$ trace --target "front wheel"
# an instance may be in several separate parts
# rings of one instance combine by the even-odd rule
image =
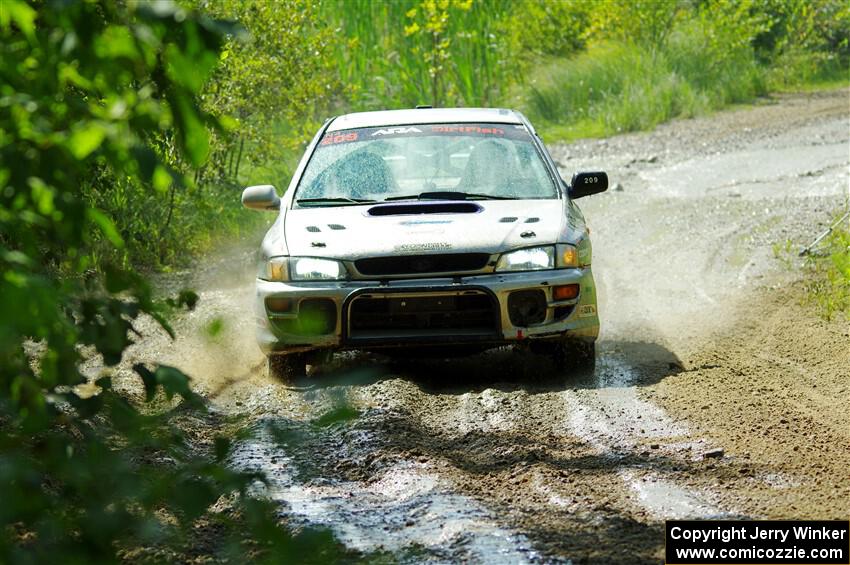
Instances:
[[[595,353],[595,341],[589,341],[577,339],[568,339],[563,341],[551,342],[543,342],[538,344],[537,351],[550,356],[555,366],[559,370],[572,369],[584,371],[592,371],[595,367],[596,356]]]
[[[274,378],[287,382],[293,381],[306,375],[306,355],[303,353],[292,353],[288,354],[283,354],[269,355],[268,362],[269,375]]]

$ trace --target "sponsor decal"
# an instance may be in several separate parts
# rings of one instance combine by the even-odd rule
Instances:
[[[583,305],[578,305],[578,317],[582,318],[589,317],[596,315],[596,307],[591,304],[587,304]]]
[[[431,131],[435,133],[452,133],[467,134],[490,135],[496,135],[505,136],[505,130],[497,127],[483,127],[475,125],[436,125],[431,127]]]
[[[395,127],[393,128],[387,128],[378,130],[372,133],[371,136],[386,135],[402,135],[414,133],[422,133],[422,130],[415,127]]]
[[[531,137],[524,125],[519,125],[476,123],[460,123],[458,124],[420,124],[407,126],[375,127],[360,128],[327,133],[319,143],[320,148],[346,143],[362,141],[372,138],[388,139],[399,137],[448,136],[495,137],[526,141],[530,141]]]
[[[322,146],[331,145],[341,143],[357,141],[359,137],[357,130],[352,132],[342,133],[338,133],[327,135],[323,138],[320,144]]]
[[[396,245],[394,250],[403,252],[420,251],[438,251],[452,249],[452,244],[441,242],[435,242],[433,243],[413,243]]]

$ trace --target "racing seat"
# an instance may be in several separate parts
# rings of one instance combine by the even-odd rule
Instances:
[[[470,153],[465,169],[457,188],[464,191],[491,194],[497,193],[499,189],[508,185],[514,178],[513,156],[510,151],[505,145],[494,140],[484,140],[477,144]]]
[[[393,190],[394,182],[391,171],[382,158],[376,154],[366,151],[358,151],[346,157],[339,163],[336,173],[336,185],[345,192],[345,196],[357,199],[376,199],[389,193]]]

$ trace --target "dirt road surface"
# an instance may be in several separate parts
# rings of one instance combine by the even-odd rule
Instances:
[[[558,374],[543,357],[502,350],[463,359],[402,362],[355,354],[338,356],[319,375],[290,387],[269,377],[253,338],[250,307],[255,241],[239,242],[233,251],[186,276],[201,292],[201,307],[178,324],[182,337],[174,343],[155,333],[133,348],[127,361],[157,361],[176,365],[195,377],[195,386],[220,413],[240,416],[238,425],[254,430],[255,438],[238,444],[231,461],[236,468],[264,470],[271,480],[265,494],[279,502],[281,516],[291,524],[327,526],[352,551],[383,552],[388,560],[415,562],[661,562],[664,518],[717,517],[848,519],[850,503],[850,324],[845,320],[825,322],[801,302],[799,275],[775,257],[773,246],[790,240],[797,247],[809,242],[845,204],[850,184],[850,91],[783,96],[705,118],[677,121],[650,132],[552,147],[565,179],[578,170],[608,170],[613,185],[608,193],[579,201],[591,225],[602,323],[597,366],[592,374]],[[206,331],[215,319],[225,324],[215,337]],[[129,393],[138,385],[125,378]]]

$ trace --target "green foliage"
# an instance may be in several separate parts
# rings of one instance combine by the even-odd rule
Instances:
[[[440,106],[463,105],[494,105],[520,73],[519,48],[521,34],[531,32],[511,25],[511,17],[523,13],[517,3],[505,0],[402,0],[391,2],[376,2],[369,0],[327,0],[321,4],[322,15],[337,31],[342,41],[335,46],[335,66],[342,83],[353,89],[347,101],[355,109],[412,107],[418,104],[430,104]]]
[[[333,101],[341,98],[345,93],[333,68],[333,61],[330,55],[337,39],[332,31],[320,21],[318,4],[313,0],[282,0],[274,2],[245,2],[241,0],[199,1],[195,3],[210,15],[237,20],[246,28],[248,35],[246,39],[232,38],[225,46],[220,57],[221,63],[202,92],[203,107],[215,114],[234,118],[235,137],[221,140],[219,169],[231,160],[233,151],[243,152],[252,166],[264,165],[279,156],[278,147],[300,148],[312,137],[321,120],[321,116]],[[274,124],[280,120],[292,126],[285,136],[275,135]],[[227,177],[226,171],[218,171],[218,177]]]
[[[684,76],[675,72],[663,51],[654,54],[634,46],[608,43],[595,45],[584,54],[570,60],[551,63],[538,76],[549,77],[540,79],[530,89],[526,104],[528,112],[546,138],[572,138],[590,135],[600,136],[621,132],[648,128],[678,115],[692,115],[707,106],[705,93],[697,93]]]
[[[550,0],[524,0],[514,4],[513,13],[502,27],[503,34],[516,35],[519,44],[518,48],[519,52],[539,56],[553,56],[568,57],[584,48],[591,22],[592,3],[582,0],[565,0],[554,2]]]
[[[769,60],[788,51],[803,50],[847,58],[850,54],[850,5],[840,0],[763,0],[759,5],[759,9],[763,14],[767,25],[755,39],[753,45],[763,59]]]
[[[847,76],[847,38],[850,34],[847,4],[836,0],[707,0],[699,2],[676,0],[623,2],[526,0],[512,2],[475,0],[399,0],[391,3],[365,0],[323,0],[319,12],[334,27],[337,38],[330,52],[341,83],[348,87],[341,108],[363,110],[413,106],[419,103],[472,106],[521,105],[541,124],[551,138],[602,135],[649,127],[673,117],[693,115],[757,97],[774,88],[785,88]]]
[[[676,19],[680,13],[681,0],[632,0],[627,2],[597,2],[591,12],[593,23],[586,33],[593,38],[603,36],[620,42],[631,43],[648,50],[654,50],[663,47]]]
[[[837,226],[821,243],[818,249],[812,254],[808,255],[804,267],[807,273],[806,284],[809,298],[816,304],[827,319],[833,319],[841,314],[850,321],[850,222],[845,221]]]
[[[812,3],[783,0],[772,3],[753,2],[749,0],[708,0],[691,9],[675,3],[669,6],[672,25],[666,32],[648,32],[662,25],[648,25],[642,33],[625,31],[640,28],[645,20],[664,16],[661,12],[642,13],[641,3],[611,3],[597,15],[590,32],[620,40],[591,44],[584,53],[572,58],[553,60],[533,73],[523,102],[532,119],[539,122],[545,137],[561,139],[603,135],[648,128],[675,117],[686,117],[711,111],[732,103],[746,102],[766,93],[772,88],[800,85],[813,80],[848,79],[848,60],[832,40],[833,28],[840,28],[850,35],[850,24],[841,18],[842,10],[829,0]],[[801,22],[812,22],[815,14],[835,14],[838,21],[818,28],[822,33]],[[781,7],[789,23],[777,31],[777,13]]]
[[[177,195],[192,185],[183,172],[204,163],[209,153],[208,127],[222,131],[218,120],[195,103],[200,89],[218,60],[223,38],[240,33],[238,26],[177,8],[168,2],[144,3],[45,2],[31,5],[19,0],[4,0],[0,6],[0,313],[0,490],[0,562],[113,562],[146,547],[156,547],[174,560],[189,541],[193,526],[201,519],[216,522],[221,532],[209,551],[228,558],[243,558],[247,540],[259,557],[290,560],[303,551],[320,559],[335,558],[336,547],[326,532],[306,532],[296,538],[278,527],[269,505],[246,496],[257,477],[232,471],[225,465],[229,442],[217,439],[215,454],[198,458],[174,420],[203,408],[203,401],[191,391],[188,377],[173,367],[134,366],[151,401],[161,409],[146,413],[113,390],[110,376],[102,376],[92,384],[79,367],[86,356],[99,355],[107,366],[118,364],[136,332],[133,324],[142,314],[154,317],[170,333],[165,317],[170,308],[193,307],[198,297],[189,291],[166,303],[156,302],[144,278],[115,260],[128,245],[112,192],[132,188],[140,193]],[[230,514],[211,513],[210,506],[221,499],[234,508]],[[91,201],[109,204],[98,210]]]
[[[767,29],[754,40],[754,46],[760,59],[770,62],[769,81],[772,88],[792,88],[811,83],[830,82],[839,77],[846,80],[848,73],[848,62],[850,58],[850,4],[835,0],[820,0],[816,2],[806,2],[799,0],[772,0],[763,6],[768,22]]]

